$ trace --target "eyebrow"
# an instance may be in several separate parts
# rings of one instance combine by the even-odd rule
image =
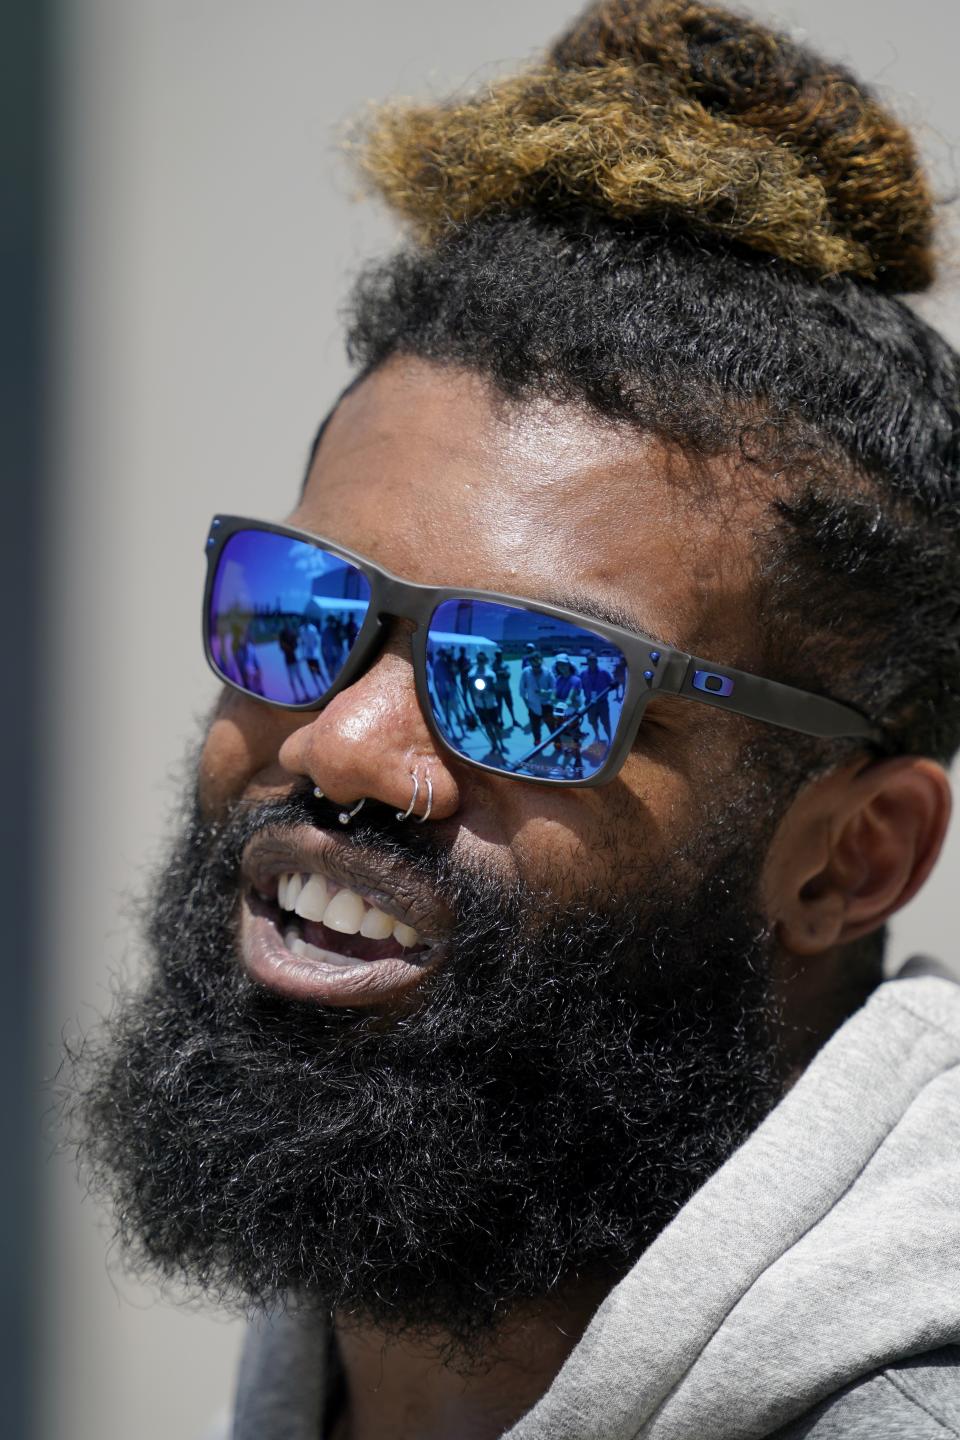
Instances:
[[[586,591],[576,588],[563,591],[554,591],[539,597],[546,602],[618,628],[641,635],[667,648],[685,650],[684,646],[676,639],[659,632],[657,625],[649,623],[649,617],[638,612],[632,612],[613,601],[600,599]]]

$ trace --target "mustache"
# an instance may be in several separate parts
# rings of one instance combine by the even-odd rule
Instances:
[[[533,926],[541,945],[555,949],[554,963],[562,963],[566,927],[577,926],[581,940],[606,935],[607,956],[604,964],[596,957],[596,970],[613,971],[640,939],[649,950],[656,973],[646,972],[646,983],[659,988],[670,966],[678,979],[681,971],[691,976],[712,964],[709,945],[702,942],[703,915],[709,905],[719,933],[747,921],[752,944],[769,940],[769,930],[745,881],[756,841],[748,837],[715,858],[704,853],[699,860],[698,904],[678,891],[671,898],[669,918],[664,909],[670,886],[659,890],[659,914],[648,914],[648,889],[664,883],[637,859],[636,886],[612,895],[572,896],[565,904],[553,894],[544,912],[544,896],[532,878],[514,872],[504,876],[491,862],[466,857],[456,844],[459,825],[439,822],[423,828],[397,819],[396,808],[371,798],[347,827],[338,818],[344,805],[324,797],[316,798],[312,780],[296,779],[287,794],[266,800],[235,799],[221,822],[203,822],[197,797],[187,864],[199,878],[203,870],[223,903],[233,903],[241,883],[241,859],[248,842],[264,831],[294,831],[306,826],[335,835],[339,844],[364,853],[369,862],[403,865],[450,906],[461,939]],[[679,962],[675,953],[678,940],[693,943]],[[619,933],[609,934],[610,917],[616,914]]]
[[[531,926],[531,917],[540,914],[540,889],[515,872],[502,873],[493,861],[464,854],[460,823],[439,823],[426,829],[398,820],[395,807],[370,799],[348,827],[338,821],[343,805],[315,797],[311,780],[296,780],[287,794],[268,799],[235,799],[220,821],[203,821],[196,792],[192,820],[182,833],[187,841],[141,912],[146,936],[159,958],[170,952],[156,926],[156,903],[164,904],[163,890],[172,896],[182,878],[190,894],[194,925],[232,933],[244,884],[244,853],[257,836],[269,830],[272,839],[288,833],[302,837],[304,826],[336,838],[337,846],[363,856],[357,868],[380,869],[385,875],[403,873],[443,904],[453,925],[450,937],[453,953],[444,963],[444,972],[473,972],[472,984],[485,972],[503,965],[517,937]],[[451,982],[445,978],[435,988],[444,989]]]
[[[237,867],[246,844],[265,830],[294,830],[306,826],[335,835],[339,844],[365,853],[375,860],[403,863],[428,885],[444,893],[457,888],[455,874],[464,870],[463,862],[453,860],[455,837],[444,831],[441,821],[426,831],[397,819],[396,809],[379,801],[367,798],[362,812],[345,825],[338,820],[345,806],[327,798],[317,799],[310,780],[297,780],[286,795],[265,801],[234,800],[223,823],[222,847]]]

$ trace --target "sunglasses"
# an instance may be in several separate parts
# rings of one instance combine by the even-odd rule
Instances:
[[[421,709],[438,740],[459,759],[496,774],[560,785],[598,785],[613,779],[632,748],[647,702],[658,694],[674,695],[815,737],[879,740],[879,732],[863,714],[834,700],[692,656],[643,635],[557,606],[502,594],[410,583],[335,543],[299,530],[233,516],[214,517],[206,545],[208,570],[203,609],[204,644],[208,662],[221,680],[247,695],[290,710],[315,711],[355,680],[376,656],[390,618],[413,621],[412,652],[416,691]]]

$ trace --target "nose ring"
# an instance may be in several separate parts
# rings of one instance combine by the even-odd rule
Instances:
[[[419,792],[419,780],[416,772],[410,772],[413,783],[413,789],[411,801],[405,812],[396,811],[396,819],[399,821],[405,821],[411,816],[417,800]]]
[[[396,820],[405,821],[411,817],[418,798],[420,785],[419,778],[416,772],[410,772],[413,788],[410,804],[405,812],[396,811]],[[433,786],[429,773],[425,778],[427,790],[427,805],[423,816],[414,816],[415,822],[421,824],[426,822],[432,812],[433,794]]]
[[[427,794],[428,794],[426,810],[423,815],[414,817],[415,823],[422,824],[427,821],[432,811],[433,795],[433,790],[432,781],[428,773],[426,777]]]
[[[411,817],[419,795],[420,783],[419,778],[416,772],[410,772],[413,786],[410,804],[405,812],[396,811],[396,820],[405,821]],[[431,778],[428,774],[425,778],[427,790],[427,805],[423,816],[413,816],[416,823],[423,824],[428,820],[432,811],[433,797],[433,786]],[[345,826],[358,813],[364,804],[366,797],[362,797],[352,809],[341,811],[338,816],[339,822]],[[324,793],[318,785],[313,788],[313,796],[318,799],[324,798]]]

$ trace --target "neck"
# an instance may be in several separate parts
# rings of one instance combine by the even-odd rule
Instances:
[[[778,952],[773,973],[774,994],[779,1004],[783,1023],[781,1043],[787,1087],[799,1077],[823,1045],[850,1016],[863,1005],[882,978],[879,961],[873,960],[869,948],[849,946],[844,949],[838,948],[815,957],[797,957],[782,951]]]
[[[346,1381],[347,1401],[331,1440],[497,1440],[543,1396],[579,1339],[612,1282],[584,1284],[547,1305],[523,1310],[493,1335],[478,1358],[451,1359],[449,1338],[440,1332],[411,1339],[392,1339],[380,1330],[337,1316],[335,1330]]]

